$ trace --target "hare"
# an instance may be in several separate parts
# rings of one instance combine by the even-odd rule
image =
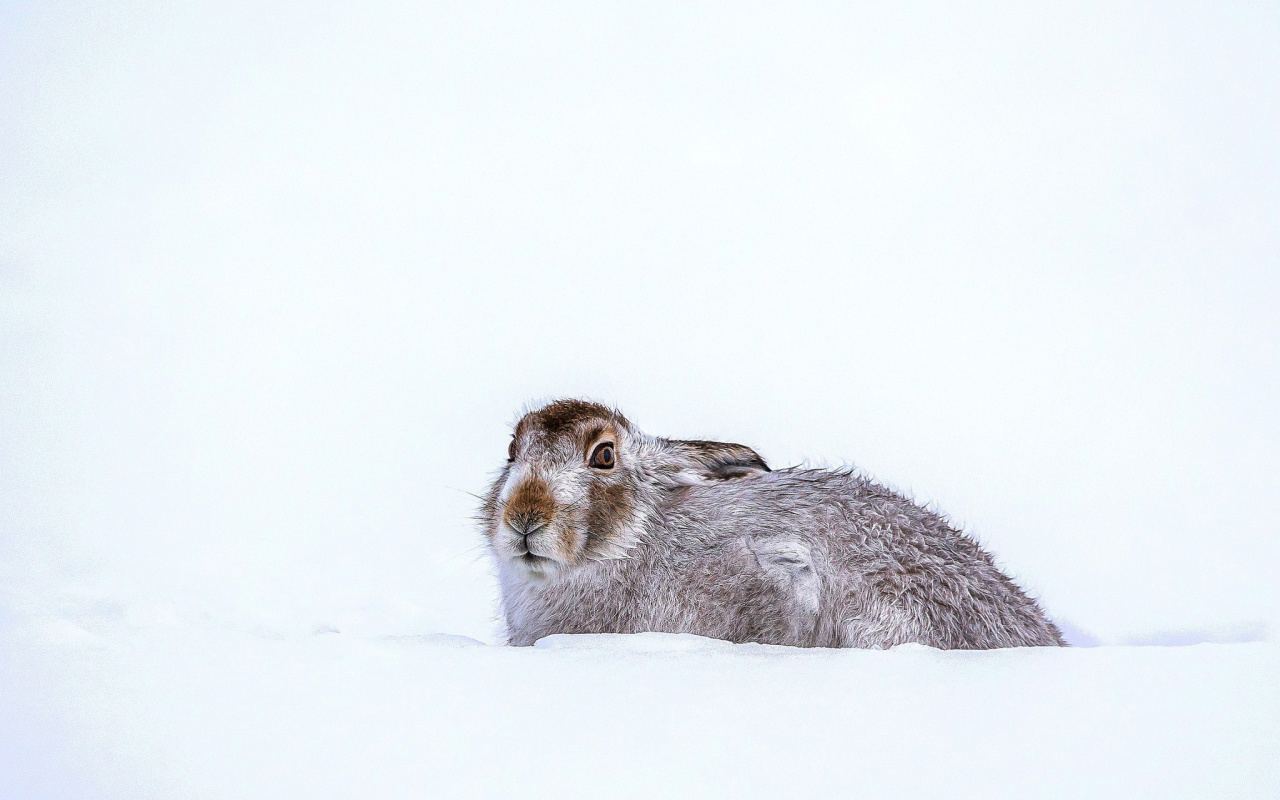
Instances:
[[[578,400],[560,400],[523,416],[515,427],[505,464],[482,504],[481,522],[497,568],[509,644],[526,646],[551,633],[687,632],[732,641],[812,647],[884,648],[909,641],[939,648],[979,649],[1065,645],[1060,631],[979,545],[934,513],[851,471],[798,468],[771,470],[754,450],[739,444],[664,439],[645,434],[614,409]]]

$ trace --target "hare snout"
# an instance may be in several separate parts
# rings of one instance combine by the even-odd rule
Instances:
[[[504,522],[504,533],[509,542],[510,548],[514,555],[519,556],[531,554],[538,555],[533,552],[535,545],[531,539],[546,528],[546,523],[541,521],[510,524]]]
[[[549,524],[556,514],[556,503],[550,487],[545,480],[535,475],[530,475],[517,482],[505,501],[502,517],[502,522],[509,528],[523,536]]]
[[[524,511],[506,515],[503,522],[504,526],[522,542],[527,544],[529,538],[546,527],[550,521],[549,517],[537,511]]]
[[[514,564],[535,576],[544,577],[573,562],[580,547],[571,515],[561,509],[548,482],[535,473],[527,472],[514,480],[504,501],[499,521],[495,545],[496,550]]]

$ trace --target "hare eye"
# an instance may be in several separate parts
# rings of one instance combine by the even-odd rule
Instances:
[[[513,462],[515,459],[517,451],[517,443],[514,436],[509,445],[508,450],[508,462]]]
[[[598,469],[611,469],[615,464],[615,459],[614,444],[611,442],[605,442],[597,446],[593,451],[589,460],[589,466]]]

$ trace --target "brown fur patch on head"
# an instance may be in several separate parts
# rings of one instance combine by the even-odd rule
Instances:
[[[539,429],[553,436],[570,431],[581,423],[589,420],[618,421],[626,426],[626,420],[618,413],[600,404],[578,400],[570,399],[557,401],[525,415],[516,426],[515,435],[518,438],[531,429]]]
[[[555,515],[555,501],[548,484],[540,478],[530,477],[521,482],[509,499],[503,513],[503,519],[509,527],[521,532],[549,523]]]
[[[616,538],[632,515],[634,505],[633,492],[630,486],[620,483],[594,483],[589,490],[587,525],[589,544],[605,543]]]

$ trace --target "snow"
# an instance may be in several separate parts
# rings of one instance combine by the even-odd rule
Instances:
[[[336,634],[273,640],[234,631],[179,629],[68,635],[26,630],[22,649],[6,652],[6,685],[24,692],[23,729],[68,732],[54,751],[33,750],[28,761],[11,763],[5,782],[34,789],[24,796],[129,798],[224,797],[240,798],[789,796],[970,797],[1275,797],[1280,782],[1280,645],[1256,644],[948,652],[908,644],[888,651],[806,650],[660,634],[549,637],[531,648],[505,648],[455,636],[358,637]]]
[[[1280,236],[1280,21],[1267,4],[765,6],[381,3],[374,6],[183,0],[164,4],[0,3],[0,602],[0,799],[506,795],[1277,796],[1276,647],[1280,645]],[[494,577],[472,518],[521,405],[560,395],[608,401],[655,435],[745,442],[774,464],[851,464],[937,508],[982,541],[1082,648],[1015,653],[795,652],[671,637],[552,639],[524,651],[502,648]]]

